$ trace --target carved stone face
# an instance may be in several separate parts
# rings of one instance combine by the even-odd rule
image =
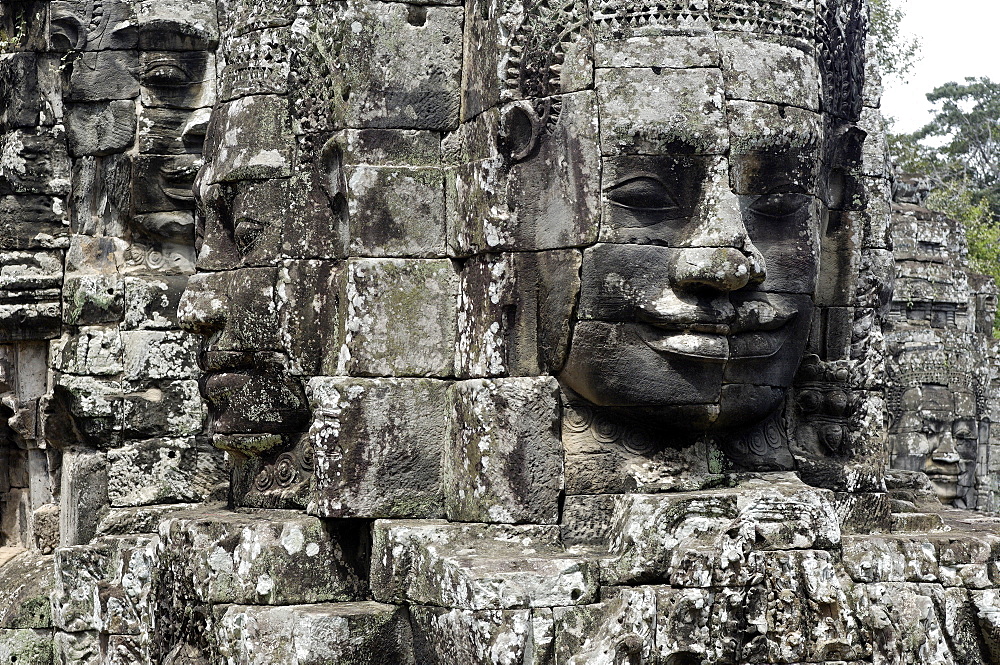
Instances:
[[[956,389],[941,385],[925,384],[907,389],[902,393],[901,408],[890,434],[892,450],[892,467],[923,472],[930,478],[940,500],[946,504],[966,505],[965,497],[974,484],[977,453],[981,434],[975,396],[970,390]]]
[[[142,111],[139,120],[140,155],[136,159],[134,175],[133,218],[135,227],[144,241],[192,246],[194,238],[193,202],[192,191],[195,177],[202,163],[201,154],[207,122],[216,95],[215,47],[218,33],[214,25],[215,3],[208,0],[187,3],[163,2],[142,4],[138,13],[139,45],[138,78]]]
[[[580,305],[566,364],[559,377],[562,383],[595,405],[608,407],[638,421],[691,430],[740,428],[760,421],[780,404],[803,354],[812,314],[818,263],[819,204],[816,197],[821,125],[819,113],[796,106],[815,107],[818,85],[813,59],[793,49],[759,41],[719,38],[721,53],[703,46],[704,69],[673,69],[656,66],[597,69],[596,86],[599,105],[602,164],[602,217],[599,243],[584,250]],[[774,79],[798,80],[800,89],[777,90],[747,76],[753,57],[775,64]],[[684,37],[669,47],[684,53]]]
[[[212,433],[237,441],[248,437],[255,442],[246,445],[272,447],[276,442],[260,443],[255,436],[300,430],[309,414],[300,381],[289,374],[288,356],[280,334],[275,292],[279,271],[280,253],[276,239],[281,237],[290,213],[287,203],[287,180],[291,135],[280,130],[287,125],[287,109],[272,97],[254,96],[220,104],[213,112],[205,153],[206,163],[197,180],[194,194],[201,208],[203,225],[199,233],[199,268],[209,270],[190,280],[181,311],[188,326],[208,335],[203,354],[203,393],[213,408]]]

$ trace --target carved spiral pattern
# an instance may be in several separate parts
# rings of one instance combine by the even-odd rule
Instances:
[[[573,433],[580,433],[586,431],[590,426],[593,420],[594,413],[592,408],[584,404],[569,404],[564,412],[563,423],[567,431]]]
[[[602,418],[597,418],[594,422],[592,430],[594,438],[601,443],[616,443],[621,439],[624,433],[624,427],[618,422]]]
[[[254,481],[254,486],[257,491],[262,492],[269,490],[274,485],[274,477],[272,467],[269,466],[265,467],[259,472]]]
[[[640,432],[633,430],[628,430],[623,435],[621,439],[622,446],[628,451],[634,454],[643,455],[653,452],[655,445],[651,439]]]
[[[155,250],[150,250],[146,255],[145,262],[147,266],[152,269],[158,269],[164,267],[166,264],[166,260],[162,252]]]
[[[280,487],[288,487],[294,483],[298,476],[298,473],[294,457],[291,453],[284,453],[278,457],[274,465],[274,477],[276,485]]]
[[[314,471],[314,462],[312,446],[307,444],[303,449],[300,455],[299,462],[300,468],[307,473],[310,474]]]

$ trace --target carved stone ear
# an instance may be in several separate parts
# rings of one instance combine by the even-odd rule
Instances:
[[[321,150],[319,163],[321,182],[324,191],[331,200],[335,202],[340,198],[346,197],[347,192],[345,175],[343,169],[343,153],[336,136],[327,141]]]
[[[861,163],[863,146],[868,133],[852,125],[839,125],[827,130],[831,133],[827,143],[831,149],[827,157],[827,174],[822,192],[823,199],[829,209],[839,210],[851,208],[854,196],[859,193],[859,184],[852,174]]]
[[[532,104],[527,101],[518,101],[506,108],[502,114],[499,138],[500,147],[513,162],[524,160],[534,152],[538,144],[542,124]]]

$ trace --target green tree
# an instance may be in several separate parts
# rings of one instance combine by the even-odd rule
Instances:
[[[935,185],[927,203],[928,207],[965,223],[969,250],[970,267],[975,271],[992,277],[1000,286],[1000,85],[987,78],[966,77],[964,83],[950,82],[934,89],[927,97],[934,106],[932,121],[912,134],[889,134],[890,153],[902,171],[929,176]],[[994,335],[1000,338],[1000,316],[994,325]]]
[[[891,0],[869,0],[870,16],[869,29],[873,42],[872,54],[883,76],[904,79],[907,73],[912,70],[919,58],[920,42],[918,38],[901,33],[900,24],[905,15],[904,11]]]

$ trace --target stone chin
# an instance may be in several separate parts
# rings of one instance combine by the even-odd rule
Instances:
[[[748,429],[763,420],[780,406],[792,381],[804,348],[806,339],[797,315],[776,330],[746,331],[733,335],[656,330],[646,324],[578,321],[566,365],[558,377],[562,385],[596,406],[601,407],[639,425],[688,432]]]

